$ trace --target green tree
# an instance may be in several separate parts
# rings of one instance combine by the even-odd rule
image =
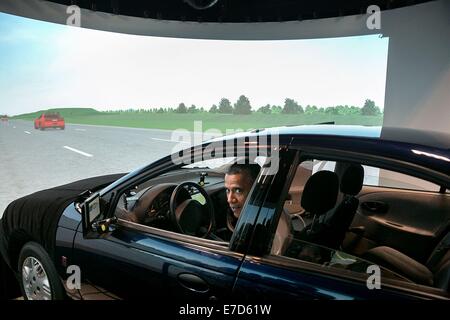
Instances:
[[[345,115],[347,114],[347,110],[345,106],[339,105],[337,106],[335,106],[335,113],[338,115]]]
[[[187,113],[187,109],[184,103],[180,103],[177,109],[176,110],[177,113]]]
[[[294,100],[286,97],[285,102],[282,113],[291,114],[304,113],[304,111],[302,107]]]
[[[374,101],[370,100],[371,99],[366,99],[366,100],[363,107],[361,109],[361,114],[364,115],[376,115],[381,114],[380,108],[376,106]]]
[[[350,113],[353,114],[361,114],[361,108],[356,107],[354,106],[350,106]]]
[[[190,108],[188,110],[189,113],[195,113],[199,111],[195,105],[193,103]]]
[[[219,108],[218,112],[220,113],[227,114],[233,113],[233,108],[229,100],[225,98],[222,98],[219,104]]]
[[[267,105],[261,107],[256,111],[259,112],[266,114],[271,114],[272,110],[271,112],[271,107],[268,103]]]
[[[273,105],[271,108],[271,113],[276,114],[278,114],[282,112],[282,107],[280,106]]]
[[[249,100],[245,95],[241,95],[237,101],[234,105],[233,113],[236,114],[251,114],[251,106]]]
[[[305,113],[308,114],[312,114],[318,111],[318,109],[314,104],[313,106],[307,105],[305,109]]]
[[[217,113],[218,112],[218,108],[215,104],[210,108],[209,112],[212,113]]]
[[[325,109],[325,113],[330,114],[336,115],[337,113],[337,111],[335,107],[328,107]]]

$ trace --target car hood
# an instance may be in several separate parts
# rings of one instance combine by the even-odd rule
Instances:
[[[52,254],[54,250],[56,230],[58,225],[59,219],[65,208],[79,196],[84,190],[92,190],[102,188],[110,184],[126,174],[119,174],[100,176],[86,179],[49,189],[39,191],[16,200],[10,203],[6,209],[1,220],[3,231],[0,241],[5,243],[9,243],[10,239],[17,236],[26,237],[31,241],[35,241],[44,246],[49,254]]]

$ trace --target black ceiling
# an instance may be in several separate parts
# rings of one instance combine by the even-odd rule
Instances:
[[[366,13],[368,6],[376,5],[383,11],[430,1],[412,0],[142,0],[138,1],[134,0],[50,0],[48,1],[66,5],[77,5],[81,8],[115,14],[156,19],[205,22],[272,22],[327,18]]]

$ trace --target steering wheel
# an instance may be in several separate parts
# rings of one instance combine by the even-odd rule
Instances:
[[[192,182],[183,182],[176,187],[172,193],[169,206],[170,212],[170,218],[178,232],[189,235],[198,236],[198,233],[202,227],[204,219],[205,209],[209,220],[205,233],[201,235],[202,239],[208,237],[215,226],[215,216],[211,198],[205,190],[199,184]],[[196,188],[205,199],[205,204],[201,205],[198,201],[191,198],[185,200],[180,203],[176,202],[181,193],[188,194],[186,187]]]

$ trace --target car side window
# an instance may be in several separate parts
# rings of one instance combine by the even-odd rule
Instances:
[[[124,192],[119,198],[115,213],[117,217],[140,225],[193,236],[209,238],[212,228],[215,224],[215,206],[212,199],[218,198],[223,187],[223,174],[203,167],[196,167],[196,169],[180,169],[172,171],[153,179],[144,182]]]
[[[439,192],[440,188],[439,186],[435,184],[425,180],[397,172],[392,171],[378,168],[370,166],[363,166],[365,174],[364,177],[364,185],[403,189],[415,190],[424,191]]]
[[[234,201],[228,201],[228,197],[225,175],[229,168],[240,161],[235,157],[224,157],[210,160],[206,160],[183,166],[131,187],[120,195],[115,211],[117,217],[140,225],[222,242],[229,242],[234,231],[234,227],[237,222],[236,211],[239,218],[240,211],[244,210],[245,198],[241,199],[243,195],[236,192]],[[240,186],[236,176],[231,183],[231,187]],[[246,191],[244,196],[248,197],[251,187],[245,184]],[[253,163],[253,167],[260,167],[257,163]]]

